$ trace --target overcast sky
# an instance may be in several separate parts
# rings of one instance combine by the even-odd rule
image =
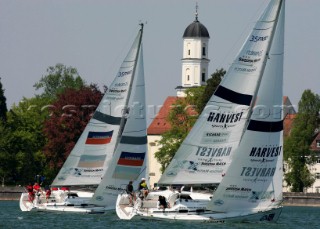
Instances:
[[[256,20],[270,0],[115,0],[0,0],[0,75],[9,109],[13,103],[17,103],[24,97],[33,97],[36,92],[32,86],[46,73],[46,69],[59,63],[77,68],[80,75],[88,83],[96,83],[100,86],[109,85],[114,78],[122,61],[139,29],[139,21],[146,22],[143,39],[147,102],[148,106],[156,106],[161,105],[167,96],[176,96],[175,87],[181,84],[182,35],[186,27],[193,22],[196,2],[198,2],[199,21],[206,26],[210,34],[209,48],[208,53],[211,60],[209,67],[209,74],[220,68],[228,68]],[[297,104],[304,90],[309,89],[320,95],[320,0],[286,0],[286,19],[284,77],[284,94],[290,97],[293,104]]]

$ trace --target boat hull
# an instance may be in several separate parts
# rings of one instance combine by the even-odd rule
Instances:
[[[28,193],[22,193],[19,204],[21,211],[40,211],[63,212],[86,213],[96,214],[97,213],[103,213],[109,210],[114,210],[115,206],[105,207],[99,207],[92,205],[87,204],[93,196],[93,192],[74,191],[71,193],[77,193],[77,197],[68,196],[67,193],[59,192],[53,192],[52,197],[47,201],[43,195],[41,195],[34,200],[35,201],[30,201],[29,198]]]
[[[200,193],[192,193],[194,199],[185,199],[177,198],[171,205],[171,207],[164,209],[158,209],[154,200],[147,200],[143,201],[138,198],[133,206],[130,207],[127,194],[119,194],[116,203],[116,213],[120,219],[129,220],[134,217],[136,218],[158,220],[172,220],[195,221],[204,221],[220,223],[227,222],[259,222],[263,221],[270,222],[276,222],[281,214],[282,208],[281,206],[275,206],[274,208],[263,211],[260,209],[253,209],[249,212],[241,212],[237,211],[224,213],[220,212],[215,212],[205,209],[210,200],[207,196]],[[158,194],[164,194],[163,192]]]
[[[244,222],[248,223],[253,222],[276,222],[279,218],[282,211],[282,207],[272,209],[258,212],[238,213],[217,213],[211,212],[199,213],[195,213],[187,212],[189,213],[170,212],[166,210],[165,212],[154,212],[150,213],[141,211],[137,211],[134,216],[141,219],[164,220],[169,220],[169,221],[173,220],[194,221],[200,221],[216,223],[235,222]]]

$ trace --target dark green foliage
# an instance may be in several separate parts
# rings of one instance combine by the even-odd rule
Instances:
[[[4,90],[1,82],[1,77],[0,79],[0,122],[5,122],[7,118],[6,113],[7,115],[7,111],[6,98],[4,94]]]
[[[49,100],[45,98],[36,98],[28,99],[24,98],[18,105],[13,107],[8,114],[7,122],[5,126],[0,129],[1,133],[0,148],[1,168],[1,176],[5,177],[7,183],[25,184],[29,181],[33,181],[34,176],[37,174],[43,174],[44,163],[45,161],[41,150],[45,144],[46,140],[42,132],[43,126],[43,121],[50,115],[46,107],[49,103]]]
[[[307,167],[307,165],[313,163],[313,153],[310,149],[310,145],[314,139],[315,133],[315,129],[319,128],[320,120],[319,116],[320,106],[320,100],[319,96],[313,93],[309,90],[305,90],[299,102],[299,110],[293,124],[290,136],[285,139],[284,146],[284,157],[289,166],[290,170],[285,174],[285,180],[287,184],[291,186],[291,191],[296,192],[303,192],[304,188],[308,188],[314,183],[315,179],[310,172]]]

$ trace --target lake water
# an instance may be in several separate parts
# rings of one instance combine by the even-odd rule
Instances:
[[[229,223],[223,224],[217,224],[193,222],[187,222],[173,221],[167,222],[151,220],[135,220],[127,221],[119,220],[115,212],[111,212],[104,214],[91,215],[87,214],[58,213],[36,212],[21,212],[20,210],[18,201],[0,201],[0,229],[18,229],[22,228],[41,229],[53,228],[58,229],[67,229],[71,228],[78,229],[88,228],[92,229],[113,228],[126,229],[124,228],[159,229],[163,228],[170,229],[176,229],[181,228],[185,229],[189,228],[196,229],[209,228],[220,229],[248,229],[246,228],[259,229],[265,228],[270,229],[301,229],[305,228],[310,229],[320,229],[320,207],[284,207],[278,223],[266,224],[262,223],[256,224],[245,223],[233,224]]]

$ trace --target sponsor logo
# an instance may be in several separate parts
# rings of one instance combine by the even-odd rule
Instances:
[[[269,36],[258,36],[252,35],[250,40],[249,41],[253,42],[266,41],[267,40]]]
[[[228,188],[227,186],[226,191],[238,191],[245,192],[249,192],[252,190],[250,188],[246,188],[242,187],[243,188],[231,186],[229,187]]]
[[[238,72],[245,72],[250,73],[256,71],[257,68],[255,67],[251,68],[241,67],[235,67],[234,70]]]
[[[127,91],[127,89],[117,89],[113,88],[108,91],[111,93],[123,93]]]
[[[229,156],[232,149],[232,147],[219,147],[215,148],[207,147],[202,147],[198,146],[198,149],[196,153],[197,156],[212,157],[220,157]]]
[[[240,176],[251,177],[255,176],[256,177],[273,177],[276,170],[276,167],[270,168],[262,168],[246,167],[242,167],[242,171],[240,175]]]
[[[243,114],[243,112],[238,113],[234,114],[226,114],[220,113],[210,112],[208,117],[207,120],[208,122],[223,123],[234,123],[240,121]]]
[[[133,70],[129,70],[131,71],[119,72],[117,76],[118,77],[123,77],[127,75],[132,74]]]
[[[123,87],[128,85],[128,82],[124,82],[122,83],[116,83],[115,86],[118,87]]]
[[[231,132],[225,131],[227,132],[206,132],[204,133],[202,138],[201,141],[202,144],[219,143],[221,143],[226,142],[229,137],[230,133]]]
[[[201,165],[206,166],[222,166],[226,165],[226,162],[215,162],[217,163],[213,162],[202,162]]]
[[[239,58],[238,60],[241,62],[248,63],[255,63],[261,60],[261,58],[255,59],[248,59],[240,57]]]
[[[263,50],[259,51],[257,51],[247,50],[246,53],[246,55],[255,56],[261,56],[263,52]]]
[[[278,146],[276,147],[252,147],[251,151],[249,156],[252,157],[276,157],[280,155],[282,148],[282,146]]]

